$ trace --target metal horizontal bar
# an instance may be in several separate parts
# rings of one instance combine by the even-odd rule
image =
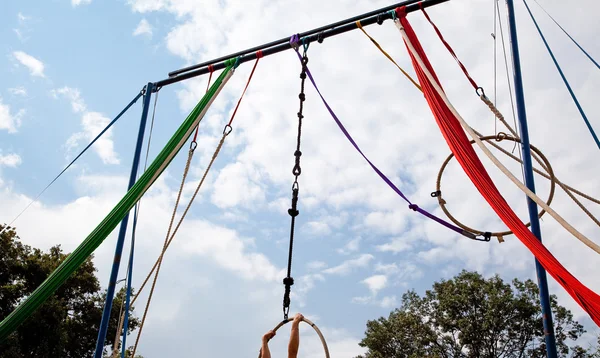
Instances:
[[[338,35],[352,30],[357,29],[356,21],[361,21],[361,26],[367,26],[393,18],[389,11],[401,6],[406,6],[407,13],[419,10],[421,6],[424,8],[439,4],[450,0],[424,0],[419,5],[418,0],[408,0],[403,2],[357,16],[338,22],[305,32],[300,34],[300,38],[304,38],[305,43],[309,43],[317,41],[321,41],[326,38]],[[264,57],[290,49],[289,38],[285,38],[224,56],[192,66],[171,72],[169,78],[156,82],[154,87],[156,91],[161,87],[182,81],[205,74],[209,72],[208,66],[212,66],[213,71],[219,70],[226,67],[224,62],[229,59],[239,57],[239,64],[257,59],[256,58],[256,52],[260,50]]]

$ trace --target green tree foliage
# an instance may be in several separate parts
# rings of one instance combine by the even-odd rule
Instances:
[[[71,358],[91,357],[94,351],[106,293],[101,291],[99,282],[95,275],[95,269],[91,256],[60,288],[53,296],[49,299],[24,323],[0,345],[0,357],[7,358],[36,357],[60,357]],[[66,257],[59,245],[52,248],[47,252],[22,244],[12,228],[0,235],[0,320],[7,316],[24,298],[31,294]],[[125,296],[124,287],[117,294],[114,300],[109,325],[106,344],[113,346],[119,317],[119,311]],[[129,322],[129,333],[139,326],[139,320],[132,316]]]
[[[545,341],[537,286],[532,280],[522,281],[514,279],[512,284],[506,283],[498,276],[486,279],[476,272],[463,271],[454,278],[437,282],[422,297],[412,290],[404,294],[401,306],[390,313],[389,317],[368,321],[365,336],[359,345],[368,349],[367,354],[358,358],[450,358],[503,357],[507,358],[528,357],[545,357]],[[585,331],[582,325],[575,321],[571,312],[557,303],[556,296],[551,296],[551,305],[553,313],[558,356],[587,358],[600,357],[599,351],[580,347],[574,344]]]

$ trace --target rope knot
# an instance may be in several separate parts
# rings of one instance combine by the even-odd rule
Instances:
[[[256,53],[256,58],[259,59],[263,57],[263,54],[262,50],[258,50]]]
[[[410,204],[409,206],[409,210],[410,209],[414,211],[417,211],[419,209],[418,205],[414,204]]]
[[[287,287],[291,286],[294,284],[294,280],[293,277],[285,277],[283,280],[283,284]]]

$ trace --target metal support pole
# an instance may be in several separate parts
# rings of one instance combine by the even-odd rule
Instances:
[[[123,219],[120,226],[110,278],[101,322],[97,340],[94,358],[102,358],[108,325],[110,317],[115,289],[124,243],[128,222],[128,214]],[[153,88],[153,83],[147,83],[145,90],[143,107],[133,161],[129,179],[128,190],[135,184],[141,155],[143,141]]]
[[[527,121],[519,53],[514,6],[513,0],[506,0],[507,6],[514,74],[515,93],[522,146],[524,170],[525,172],[525,184],[531,191],[535,193],[535,189]],[[536,259],[535,263],[536,267],[542,313],[547,355],[548,358],[556,358],[557,354],[547,279],[546,271]],[[527,196],[528,211],[531,224],[531,230],[538,240],[542,241],[541,230],[539,222],[537,204]]]

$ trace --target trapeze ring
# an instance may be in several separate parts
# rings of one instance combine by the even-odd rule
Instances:
[[[316,324],[306,318],[303,318],[302,321],[306,323],[312,327],[315,331],[319,337],[323,346],[326,358],[330,358],[328,347],[325,339],[322,333],[318,327],[317,328]],[[286,320],[284,320],[279,323],[273,330],[275,332],[284,325],[289,322],[293,322],[294,318],[289,318]],[[259,351],[259,355],[258,358],[261,358],[261,354]]]
[[[487,232],[474,229],[462,223],[454,217],[452,215],[446,206],[447,202],[442,198],[441,191],[441,181],[444,170],[454,155],[451,153],[443,163],[438,174],[436,185],[436,195],[431,197],[436,197],[441,208],[447,217],[455,224],[463,229],[476,235],[483,235]],[[531,151],[544,163],[543,168],[549,176],[551,181],[551,185],[549,195],[546,203],[549,207],[554,197],[556,181],[552,167],[550,163],[543,153],[539,149],[532,145],[530,145]],[[479,137],[481,141],[498,141],[509,140],[517,143],[521,143],[521,140],[508,135],[504,133],[497,135]],[[509,230],[510,231],[492,232],[490,236],[496,236],[500,241],[505,236],[513,234],[513,232]],[[540,218],[547,212],[542,209],[537,216]],[[470,140],[471,145],[476,142],[474,140]],[[528,227],[530,226],[530,222],[524,224]]]

